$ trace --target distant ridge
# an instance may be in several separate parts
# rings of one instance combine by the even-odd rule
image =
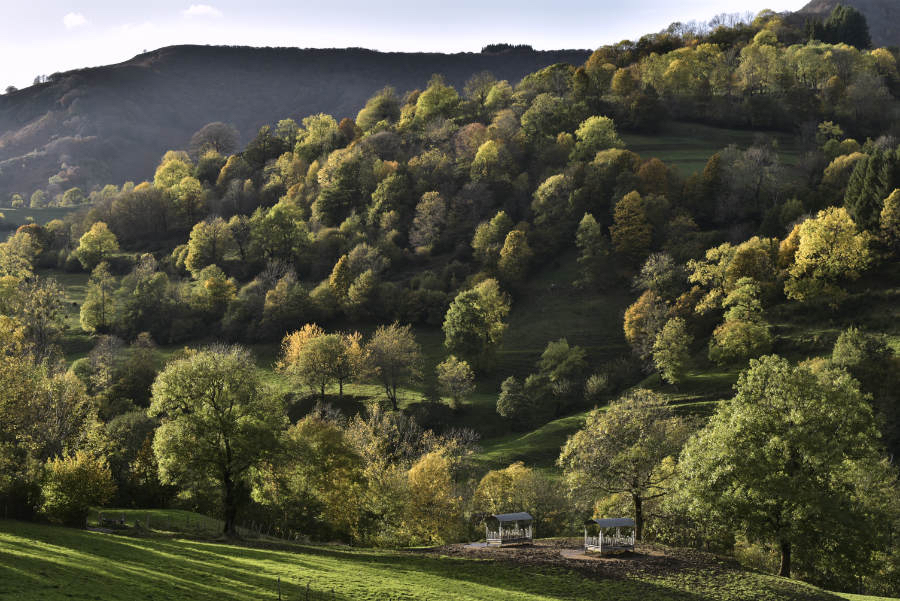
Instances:
[[[386,53],[358,48],[339,49],[262,48],[188,45],[167,47],[139,55],[120,64],[54,74],[49,81],[0,97],[0,203],[5,203],[13,192],[27,195],[37,188],[46,188],[50,177],[62,188],[148,178],[165,150],[186,147],[191,134],[208,122],[221,121],[236,125],[246,143],[262,125],[287,117],[300,118],[320,111],[339,118],[354,116],[372,94],[386,85],[393,85],[400,93],[425,86],[432,73],[440,73],[459,90],[471,75],[486,70],[514,84],[525,75],[557,62],[581,64],[591,55],[589,50],[535,51],[520,47],[510,51],[448,54],[428,53]]]
[[[892,46],[900,46],[900,0],[812,0],[799,10],[798,14],[816,15],[824,20],[838,4],[855,8],[865,16],[869,27],[873,45],[877,47]]]

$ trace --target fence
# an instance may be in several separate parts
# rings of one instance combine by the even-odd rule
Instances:
[[[502,528],[496,531],[486,529],[486,541],[489,543],[505,544],[510,543],[531,541],[533,538],[532,526],[524,528],[514,528],[510,529]]]
[[[605,535],[601,533],[597,536],[585,536],[585,548],[592,550],[602,551],[606,549],[611,549],[634,548],[634,535],[625,535],[613,534]]]

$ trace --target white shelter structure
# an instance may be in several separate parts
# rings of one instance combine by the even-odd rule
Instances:
[[[585,524],[584,547],[586,552],[590,551],[602,553],[615,553],[634,550],[635,536],[635,521],[630,518],[600,518],[588,520]]]
[[[498,514],[492,515],[486,522],[486,541],[488,545],[495,545],[499,546],[517,544],[524,544],[533,542],[533,519],[531,515],[525,512]]]

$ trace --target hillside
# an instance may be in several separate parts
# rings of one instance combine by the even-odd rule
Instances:
[[[866,17],[870,31],[873,45],[877,47],[890,46],[900,46],[900,4],[895,0],[812,0],[797,12],[800,14],[813,15],[820,18],[825,19],[838,4],[854,7]]]
[[[440,73],[458,90],[474,74],[485,70],[514,84],[527,74],[557,62],[581,64],[590,52],[579,50],[537,52],[517,50],[492,53],[437,54],[431,53],[383,53],[362,49],[324,49],[176,46],[145,53],[121,64],[55,74],[50,81],[0,97],[0,197],[7,199],[11,193],[31,194],[34,189],[46,187],[50,177],[57,176],[62,189],[148,178],[165,150],[185,147],[191,135],[208,122],[219,121],[235,124],[246,143],[262,125],[289,117],[297,119],[323,111],[338,118],[354,116],[373,93],[389,84],[401,93],[425,86],[433,73]]]
[[[180,599],[321,599],[336,600],[391,599],[461,601],[497,599],[526,601],[575,600],[740,600],[746,599],[832,601],[844,598],[801,583],[743,570],[733,562],[703,553],[642,546],[632,558],[597,561],[562,560],[559,549],[576,545],[578,541],[541,542],[530,548],[502,552],[502,558],[485,560],[489,553],[469,554],[457,546],[441,548],[438,553],[397,551],[257,543],[249,547],[175,538],[168,535],[118,536],[0,520],[0,598],[31,599]]]

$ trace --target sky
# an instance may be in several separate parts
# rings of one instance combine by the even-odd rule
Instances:
[[[362,47],[385,51],[477,52],[484,44],[500,42],[530,44],[538,49],[589,48],[662,30],[674,21],[704,21],[717,14],[771,9],[777,11],[800,9],[808,0],[553,0],[538,2],[523,0],[457,0],[437,2],[422,0],[335,0],[311,2],[304,0],[156,0],[149,2],[121,0],[0,0],[0,90],[10,84],[21,88],[31,84],[36,75],[122,62],[144,51],[175,44],[220,44],[262,46],[330,47]]]

